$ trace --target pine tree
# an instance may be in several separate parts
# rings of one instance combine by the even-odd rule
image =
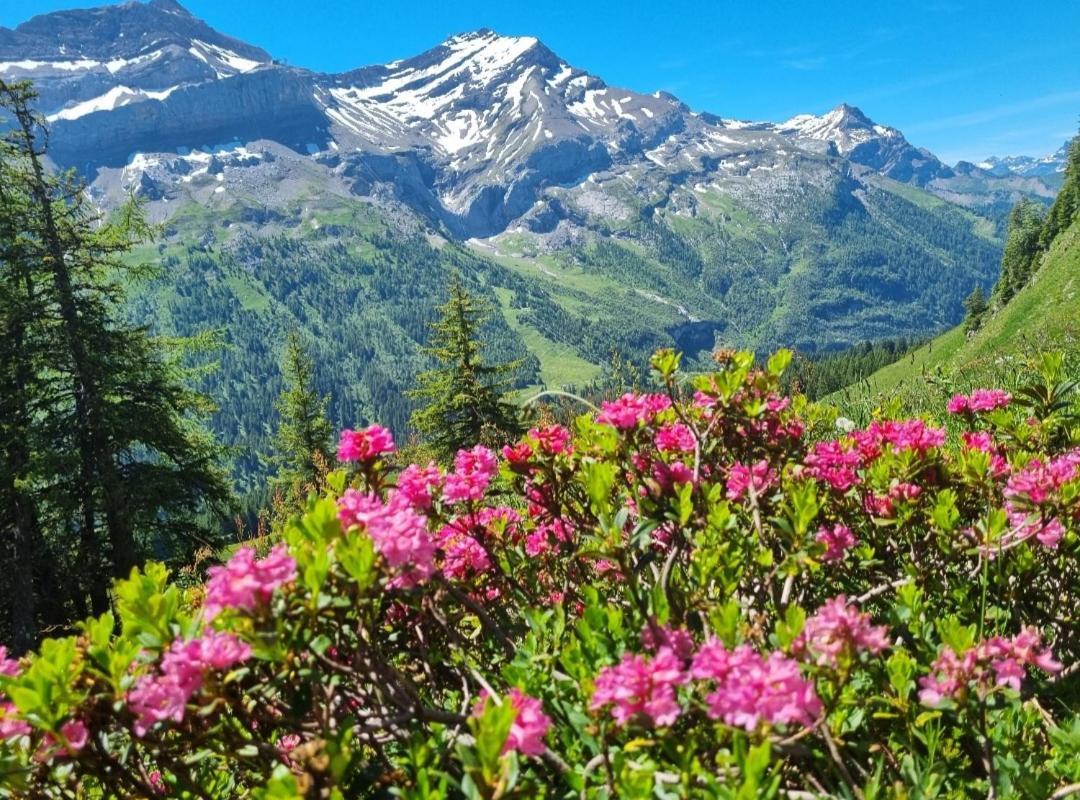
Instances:
[[[486,304],[469,293],[456,273],[451,279],[448,302],[440,308],[440,319],[432,325],[433,334],[426,352],[443,365],[418,376],[418,386],[407,395],[424,401],[424,405],[413,413],[410,422],[415,429],[426,436],[430,445],[442,459],[448,460],[460,449],[470,447],[478,443],[497,444],[507,441],[522,432],[518,410],[506,400],[507,378],[520,367],[520,361],[496,365],[485,365],[482,356],[482,344],[478,337],[487,309]]]
[[[27,244],[21,236],[27,208],[25,197],[12,190],[14,176],[10,167],[13,148],[7,140],[0,140],[0,308],[0,498],[0,552],[5,562],[16,566],[7,573],[11,583],[3,588],[10,600],[6,627],[10,632],[10,644],[16,652],[23,652],[35,643],[37,632],[37,609],[34,575],[39,566],[51,563],[41,557],[44,548],[38,510],[30,487],[31,471],[30,437],[35,389],[35,344],[31,336],[36,289]]]
[[[0,83],[0,106],[12,123],[0,155],[4,185],[2,235],[3,267],[0,322],[12,335],[0,356],[6,387],[0,430],[4,431],[5,464],[0,489],[32,504],[16,527],[21,548],[17,567],[33,574],[34,600],[54,606],[53,616],[103,611],[107,607],[109,578],[126,574],[147,555],[185,559],[196,546],[215,538],[211,514],[227,505],[231,495],[221,461],[222,451],[201,424],[212,407],[206,397],[187,387],[192,374],[186,364],[196,342],[165,342],[127,321],[123,305],[124,282],[136,277],[125,256],[148,231],[140,211],[132,205],[106,222],[90,202],[82,182],[72,174],[52,175],[44,167],[46,134],[31,106],[34,95],[29,85]],[[40,564],[55,564],[69,576],[57,586]],[[25,610],[12,607],[12,625],[25,614]],[[36,537],[37,554],[22,545]],[[41,534],[32,534],[35,519]]]
[[[1039,240],[1043,224],[1042,210],[1033,202],[1025,199],[1017,203],[1010,212],[1008,222],[1000,276],[994,290],[994,299],[1001,304],[1007,303],[1027,282],[1034,269],[1041,251]]]
[[[327,416],[329,398],[318,394],[315,388],[314,364],[298,333],[294,330],[288,334],[282,365],[282,372],[288,387],[280,395],[277,406],[280,418],[274,441],[275,452],[272,462],[277,471],[273,484],[290,506],[309,491],[319,491],[328,466],[334,462],[331,447],[332,426]]]
[[[1070,226],[1080,215],[1080,136],[1076,136],[1070,143],[1063,182],[1060,190],[1047,215],[1040,237],[1040,244],[1044,250],[1048,249],[1056,236]]]
[[[964,331],[968,334],[978,330],[981,326],[988,307],[984,292],[981,286],[977,284],[965,300],[964,305],[966,313],[964,323]]]

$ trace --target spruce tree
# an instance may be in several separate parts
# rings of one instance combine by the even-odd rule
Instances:
[[[84,184],[73,174],[51,175],[44,166],[46,132],[32,109],[34,95],[29,85],[0,83],[0,107],[12,122],[0,155],[4,190],[0,251],[3,255],[0,323],[11,335],[0,354],[4,383],[2,418],[4,461],[0,490],[31,506],[18,505],[16,568],[33,574],[32,600],[60,607],[53,616],[103,611],[108,605],[107,587],[112,576],[123,575],[149,555],[185,559],[196,546],[213,541],[215,527],[208,513],[223,510],[231,495],[221,463],[222,451],[201,424],[212,407],[206,397],[188,387],[187,355],[191,343],[167,343],[128,321],[123,303],[125,282],[136,277],[126,256],[148,231],[138,207],[130,206],[106,222],[89,200]],[[27,611],[14,605],[10,624],[26,631],[25,614],[41,616],[41,609]],[[67,577],[58,587],[40,565],[57,563]]]
[[[479,333],[487,312],[486,303],[468,293],[457,274],[451,277],[448,302],[440,308],[440,318],[431,325],[433,333],[426,352],[440,363],[439,367],[418,376],[418,386],[407,395],[422,400],[423,404],[411,417],[411,426],[425,436],[428,443],[442,459],[449,460],[459,450],[480,443],[501,444],[519,434],[522,428],[517,408],[507,401],[505,394],[509,384],[509,376],[520,367],[520,361],[494,365],[484,364]]]
[[[964,323],[964,330],[967,335],[978,330],[981,326],[988,307],[984,292],[981,286],[977,284],[972,291],[964,301],[964,306],[966,313]]]
[[[1040,244],[1044,250],[1048,249],[1057,235],[1069,227],[1080,215],[1080,136],[1076,136],[1070,143],[1062,186],[1048,213],[1040,235]]]
[[[1041,251],[1039,240],[1043,224],[1043,215],[1041,209],[1033,202],[1025,199],[1017,203],[1010,212],[1008,222],[1000,276],[994,291],[994,298],[1001,304],[1007,303],[1027,282],[1033,271]]]
[[[290,506],[309,492],[320,490],[327,467],[334,462],[331,447],[332,427],[327,415],[328,397],[319,395],[315,387],[314,364],[298,333],[294,330],[288,334],[281,367],[287,386],[280,396],[276,407],[280,417],[274,440],[274,454],[272,462],[277,471],[272,484]]]
[[[10,599],[3,627],[10,631],[10,642],[16,652],[27,650],[36,640],[38,626],[34,572],[50,561],[41,557],[44,547],[37,505],[31,489],[31,462],[30,439],[33,415],[33,399],[37,389],[34,368],[37,358],[32,333],[36,288],[27,243],[23,237],[23,223],[27,210],[26,198],[12,189],[15,176],[10,168],[13,149],[7,140],[0,140],[0,337],[0,537],[0,557],[16,569],[4,571],[9,582],[2,590]]]

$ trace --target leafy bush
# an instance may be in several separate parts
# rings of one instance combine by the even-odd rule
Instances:
[[[977,391],[954,399],[938,420],[877,420],[859,431],[823,410],[777,393],[787,352],[755,370],[750,354],[731,354],[713,375],[681,376],[676,354],[660,351],[652,361],[666,392],[624,396],[567,428],[544,426],[496,454],[482,447],[459,453],[452,470],[412,465],[396,473],[387,464],[395,445],[381,427],[344,432],[338,456],[350,460],[261,557],[248,547],[211,572],[205,586],[183,591],[155,564],[115,586],[115,609],[20,662],[0,658],[4,704],[0,719],[0,791],[34,797],[660,797],[1047,797],[1080,780],[1079,629],[1080,455],[1066,402],[1047,403],[1040,392]],[[947,413],[963,425],[959,436],[938,426]]]

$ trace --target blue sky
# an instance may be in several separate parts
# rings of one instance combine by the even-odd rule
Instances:
[[[451,2],[344,0],[181,0],[190,11],[224,32],[260,46],[294,64],[331,72],[413,55],[458,32],[487,26],[505,34],[536,35],[570,63],[596,74],[611,84],[641,91],[668,90],[697,109],[739,118],[781,120],[800,112],[820,113],[843,101],[857,105],[877,121],[901,128],[913,143],[930,148],[946,161],[977,160],[992,154],[1042,155],[1055,149],[1080,126],[1080,3],[1076,0],[917,0],[910,2],[823,0],[807,3],[776,0],[587,0],[570,3],[547,0],[455,0]],[[0,25],[10,27],[37,13],[95,4],[91,0],[0,0]]]

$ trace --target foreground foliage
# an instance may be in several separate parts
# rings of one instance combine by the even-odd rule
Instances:
[[[115,586],[115,611],[87,621],[79,636],[45,641],[39,653],[19,662],[0,659],[4,704],[0,724],[0,792],[37,797],[411,797],[1047,797],[1080,780],[1079,677],[1080,439],[1072,396],[1044,392],[1056,363],[1015,397],[989,388],[957,396],[931,420],[877,420],[861,430],[777,391],[788,353],[755,370],[750,354],[731,354],[713,375],[681,376],[676,355],[663,350],[652,361],[664,393],[626,395],[567,428],[539,426],[498,454],[481,446],[459,452],[449,472],[432,464],[391,471],[392,438],[379,426],[343,433],[337,455],[345,464],[261,555],[246,547],[211,572],[205,588],[181,591],[153,564]]]

